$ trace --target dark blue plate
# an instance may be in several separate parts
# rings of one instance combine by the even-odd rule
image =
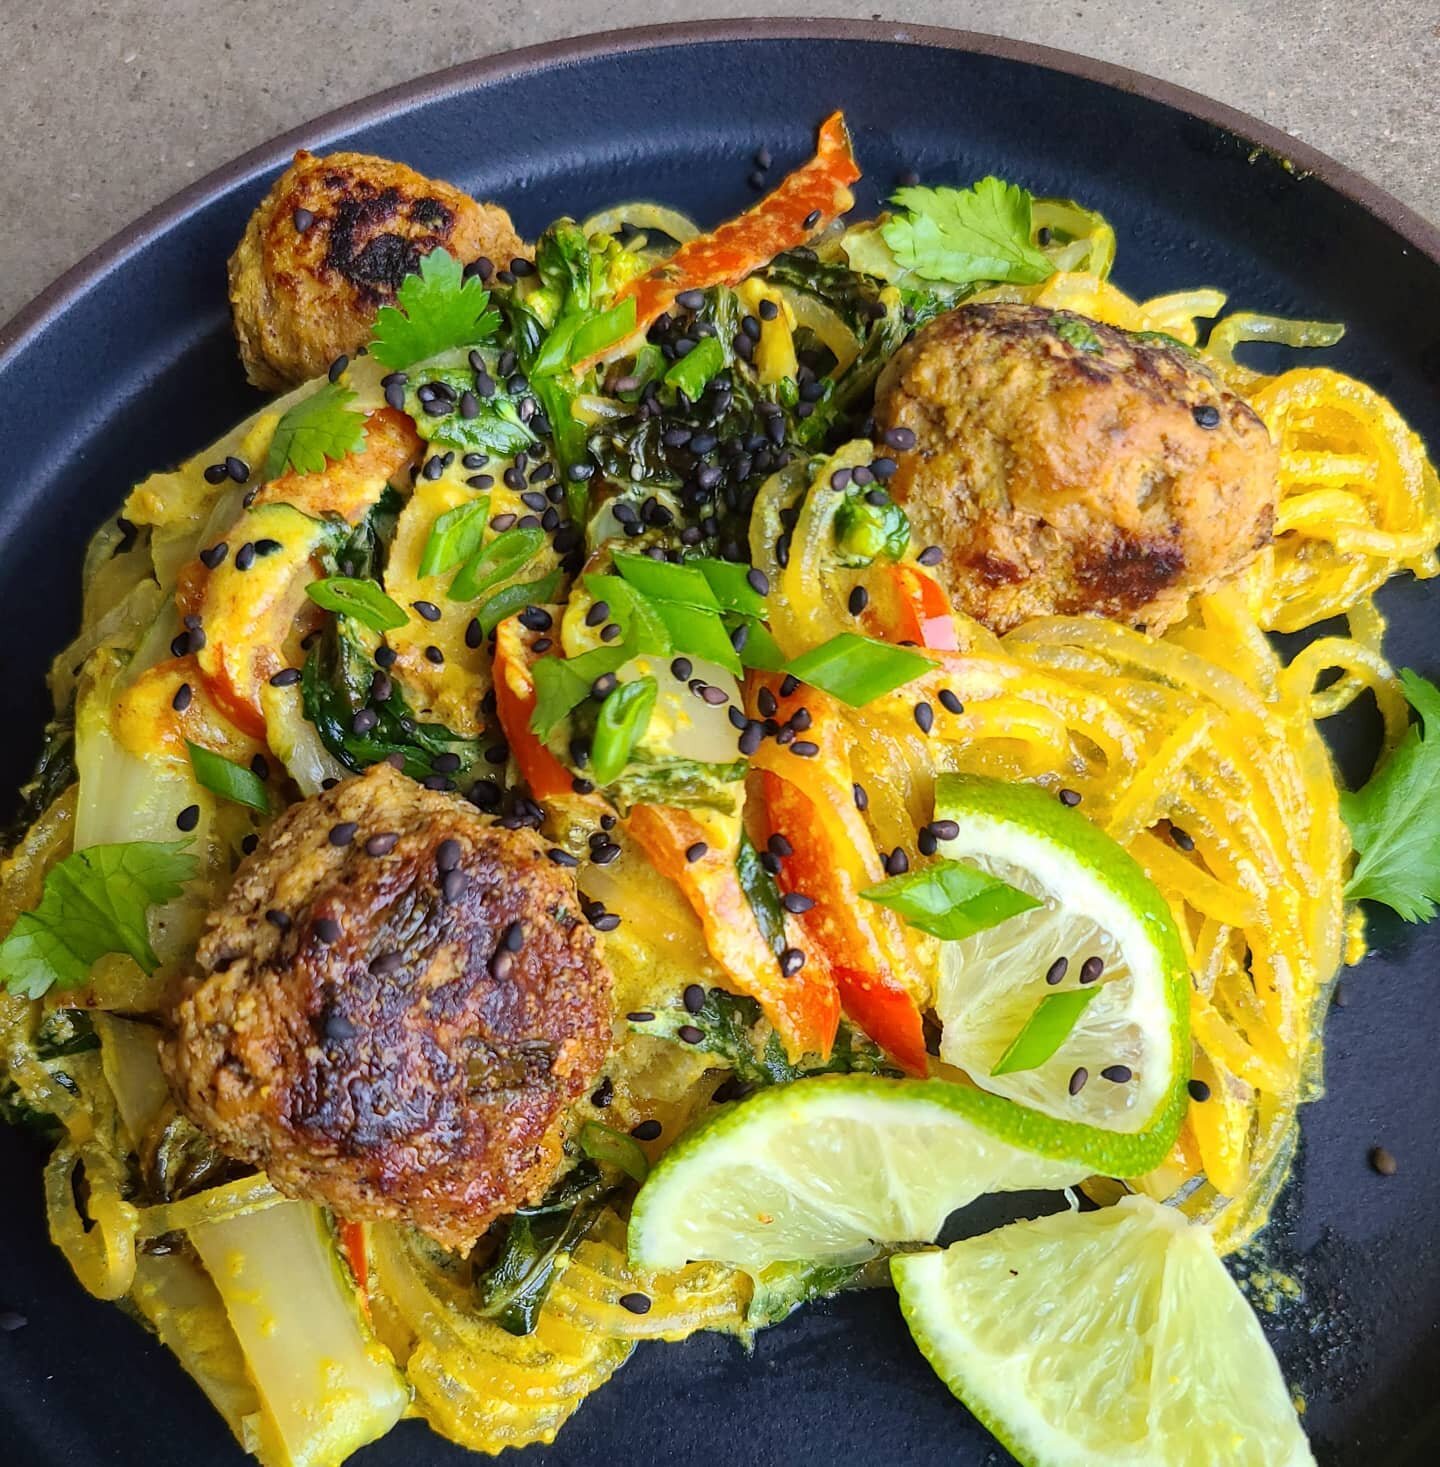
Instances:
[[[1102,208],[1119,233],[1118,283],[1139,295],[1191,285],[1223,286],[1237,305],[1347,322],[1347,338],[1324,359],[1377,385],[1432,443],[1440,443],[1440,234],[1380,191],[1285,136],[1193,94],[1096,62],[980,36],[870,24],[788,21],[680,26],[558,44],[459,68],[339,112],[265,147],[194,186],[78,266],[0,334],[0,621],[6,648],[2,747],[12,787],[28,769],[48,707],[43,670],[74,628],[83,540],[135,480],[198,449],[259,402],[243,381],[227,326],[224,262],[262,190],[297,146],[373,150],[508,204],[522,233],[625,197],[657,197],[713,223],[748,204],[749,155],[763,142],[781,170],[808,155],[818,120],[844,107],[866,172],[858,207],[872,211],[903,170],[962,185],[988,172]],[[1263,1251],[1300,1279],[1306,1298],[1269,1322],[1324,1464],[1378,1464],[1433,1456],[1440,1426],[1440,1168],[1431,1165],[1440,1124],[1440,930],[1372,920],[1373,956],[1343,984],[1347,1002],[1330,1020],[1327,1099],[1304,1111],[1304,1153]],[[726,1338],[645,1346],[536,1459],[551,1463],[923,1464],[969,1467],[1009,1460],[940,1384],[908,1341],[891,1296],[881,1292],[810,1310],[761,1337],[751,1358]],[[0,1462],[178,1466],[243,1461],[219,1419],[165,1351],[119,1312],[84,1295],[44,1236],[37,1153],[0,1126],[0,1175],[5,1177],[0,1307],[28,1315],[28,1327],[0,1336]],[[1436,595],[1404,581],[1385,592],[1395,660],[1440,675]],[[418,1423],[407,1423],[361,1458],[368,1467],[465,1459]],[[1357,726],[1339,750],[1345,767],[1363,771],[1370,730]],[[1381,1179],[1366,1164],[1377,1141],[1397,1154],[1398,1175]]]

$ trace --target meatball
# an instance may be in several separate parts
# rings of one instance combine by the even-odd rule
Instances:
[[[1090,613],[1158,630],[1183,615],[1187,599],[1241,568],[1271,537],[1276,509],[1276,457],[1262,422],[1245,402],[1224,388],[1199,358],[1168,337],[1128,333],[1065,311],[996,302],[959,307],[925,326],[888,364],[877,388],[876,421],[901,448],[891,490],[910,516],[915,537],[942,550],[939,571],[959,608],[1000,633],[1035,615]]]
[[[248,377],[259,388],[280,389],[322,374],[339,354],[352,354],[367,341],[376,310],[392,301],[400,284],[428,251],[441,246],[465,264],[485,256],[501,266],[527,252],[503,207],[478,202],[446,183],[427,179],[408,167],[366,154],[340,153],[321,158],[301,150],[255,211],[228,265],[234,328]]]
[[[425,790],[385,764],[289,809],[240,868],[230,894],[208,917],[192,976],[172,1006],[161,1059],[181,1108],[233,1155],[258,1166],[285,1192],[324,1203],[346,1218],[406,1220],[450,1248],[466,1249],[495,1218],[542,1195],[558,1169],[566,1104],[588,1087],[606,1058],[611,1032],[611,978],[569,873],[549,860],[535,833],[493,825],[457,796]]]

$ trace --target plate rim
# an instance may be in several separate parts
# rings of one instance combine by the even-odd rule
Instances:
[[[80,297],[146,243],[249,178],[281,166],[301,146],[324,147],[337,136],[381,120],[403,107],[514,77],[578,64],[594,58],[700,43],[830,40],[885,42],[972,53],[1056,71],[1157,102],[1206,123],[1278,157],[1304,177],[1313,177],[1381,222],[1408,245],[1440,267],[1440,228],[1364,175],[1274,125],[1192,89],[1119,64],[1054,47],[966,29],[836,17],[753,17],[696,21],[675,21],[552,40],[472,59],[410,79],[322,113],[251,148],[152,207],[71,265],[0,328],[0,373],[4,372]]]

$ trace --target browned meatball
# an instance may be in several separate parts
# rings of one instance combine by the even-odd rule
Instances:
[[[503,207],[478,202],[446,183],[426,178],[404,165],[356,152],[317,157],[301,150],[253,214],[228,267],[234,325],[247,375],[256,386],[276,390],[320,375],[340,354],[353,354],[367,339],[377,309],[392,300],[403,278],[417,268],[420,257],[441,245],[465,264],[485,256],[501,268],[518,255],[529,255]]]
[[[210,916],[198,950],[198,970],[173,1007],[161,1058],[181,1107],[230,1153],[265,1169],[277,1187],[326,1204],[348,1219],[405,1219],[451,1248],[466,1249],[494,1218],[540,1196],[558,1168],[564,1108],[594,1079],[607,1054],[611,1028],[611,979],[568,872],[548,860],[536,834],[494,826],[457,796],[429,791],[382,764],[286,811],[240,870],[228,898]]]
[[[1245,402],[1224,388],[1199,358],[1168,338],[1131,334],[1064,311],[998,302],[959,307],[926,326],[888,363],[877,392],[877,421],[904,445],[891,489],[909,513],[915,537],[944,551],[939,570],[959,608],[1000,633],[1038,615],[1090,613],[1159,630],[1182,615],[1188,598],[1242,567],[1271,537],[1276,508],[1276,459],[1263,423]]]

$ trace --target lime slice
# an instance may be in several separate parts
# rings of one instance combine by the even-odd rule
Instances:
[[[1132,1196],[1099,1212],[1063,1214],[1015,1224],[939,1251],[898,1255],[890,1263],[902,1310],[919,1348],[948,1386],[1025,1467],[1215,1467],[1299,1467],[1313,1460],[1273,1353],[1253,1313],[1215,1253],[1207,1230],[1147,1198]]]
[[[981,1086],[1058,1119],[1138,1141],[1121,1175],[1137,1175],[1158,1163],[1173,1142],[1184,1108],[1189,1053],[1187,964],[1173,917],[1161,894],[1127,853],[1081,814],[1038,786],[955,775],[937,781],[936,820],[954,822],[959,834],[941,843],[943,855],[974,865],[1039,899],[1042,905],[944,947],[935,1007],[942,1024],[941,1055]]]
[[[873,1255],[878,1244],[934,1240],[951,1212],[987,1192],[1064,1187],[1082,1179],[1094,1168],[1065,1148],[1066,1129],[993,1095],[963,1085],[861,1076],[812,1077],[765,1091],[716,1115],[668,1150],[637,1196],[629,1227],[631,1260],[648,1268],[676,1268],[691,1260],[719,1260],[753,1272],[781,1260],[853,1262]]]

